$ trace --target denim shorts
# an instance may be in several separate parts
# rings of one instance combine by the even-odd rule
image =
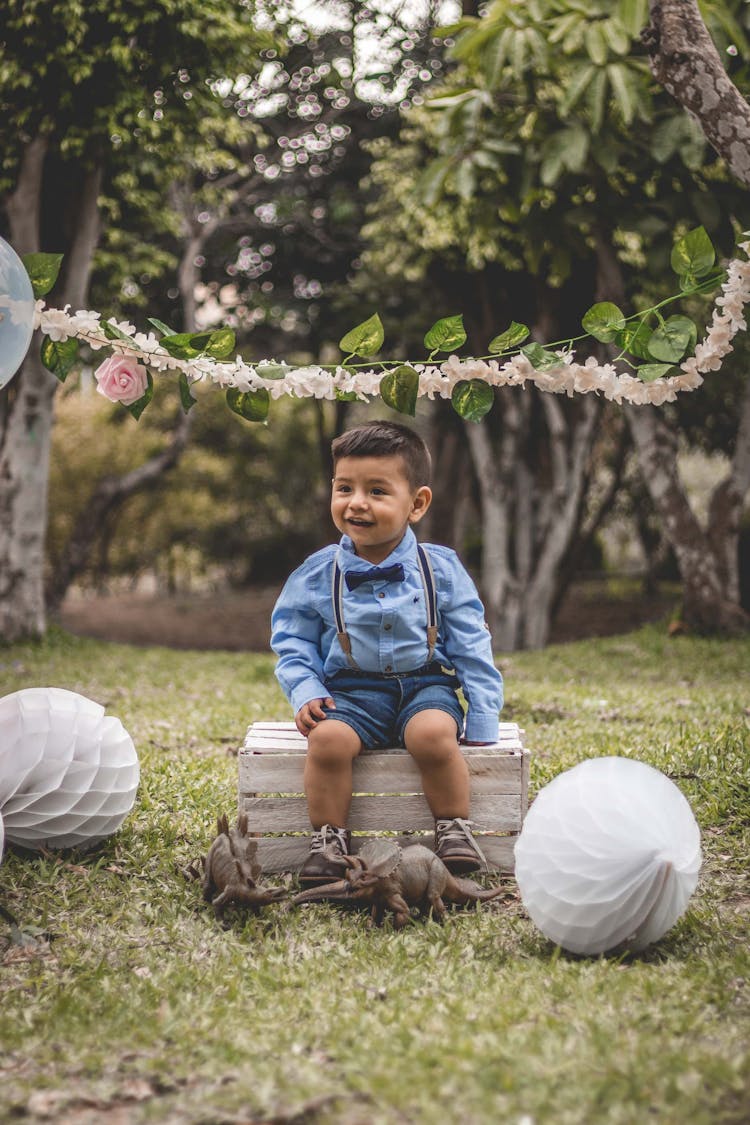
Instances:
[[[330,717],[346,723],[358,734],[365,749],[404,745],[404,732],[408,722],[419,712],[430,708],[448,712],[455,720],[458,738],[463,731],[464,714],[456,693],[458,685],[456,676],[443,671],[440,664],[433,663],[405,673],[374,673],[355,669],[338,671],[325,685],[336,705],[336,709],[323,708]]]

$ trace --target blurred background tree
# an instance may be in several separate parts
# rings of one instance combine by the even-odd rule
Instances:
[[[471,354],[483,354],[490,339],[514,318],[529,322],[540,342],[577,336],[581,317],[593,300],[611,300],[642,309],[667,295],[675,284],[666,267],[675,233],[703,224],[723,253],[729,254],[741,225],[745,194],[707,144],[700,127],[654,82],[639,36],[648,19],[647,1],[583,7],[573,0],[538,0],[522,4],[497,0],[479,18],[468,16],[445,31],[448,55],[456,64],[447,82],[405,121],[399,146],[378,145],[372,177],[380,190],[366,232],[372,245],[363,258],[370,275],[391,281],[405,275],[438,305],[465,309]],[[472,461],[482,515],[481,582],[493,631],[502,649],[543,645],[588,524],[598,526],[607,509],[591,510],[590,487],[602,458],[623,469],[623,414],[586,397],[568,403],[535,391],[505,388],[496,392],[497,408],[482,426],[466,425],[466,449]],[[740,623],[737,552],[737,506],[726,516],[726,486],[717,489],[705,532],[691,515],[686,499],[673,488],[668,508],[655,494],[654,448],[669,461],[657,476],[674,482],[680,407],[674,410],[625,409],[647,468],[645,478],[679,561],[688,625]],[[717,43],[747,58],[746,6],[731,2],[706,8]],[[745,367],[723,374],[721,397],[747,400]],[[750,434],[750,414],[740,435],[739,463]],[[741,82],[748,80],[744,61],[736,67]]]
[[[650,18],[646,0],[583,7],[572,0],[451,4],[332,3],[313,6],[215,3],[195,11],[180,31],[158,3],[142,28],[120,7],[69,19],[44,46],[62,74],[28,93],[5,157],[7,231],[22,251],[14,232],[47,230],[70,232],[43,249],[71,251],[70,236],[86,243],[92,306],[140,322],[152,314],[178,329],[229,323],[247,360],[273,356],[297,363],[336,361],[338,338],[377,307],[393,354],[423,355],[422,335],[437,314],[463,311],[473,355],[513,318],[527,321],[540,342],[578,335],[581,315],[596,298],[644,309],[674,288],[667,266],[674,235],[702,223],[726,255],[741,225],[743,195],[696,125],[655,83],[640,33]],[[279,580],[310,550],[330,538],[326,496],[329,439],[353,418],[388,412],[345,402],[273,403],[269,430],[242,424],[208,391],[188,416],[165,388],[139,424],[84,392],[79,392],[65,384],[52,469],[47,598],[57,605],[72,582],[101,585],[113,577],[156,572],[166,587],[220,576],[235,583]],[[585,395],[573,400],[510,387],[496,393],[496,407],[482,425],[464,424],[445,403],[421,403],[415,423],[430,440],[436,465],[436,497],[426,534],[460,549],[475,567],[499,649],[543,645],[572,579],[587,565],[601,565],[600,534],[609,517],[627,512],[646,553],[651,580],[675,545],[633,454],[632,435],[643,408],[625,411]],[[744,355],[707,385],[657,416],[684,448],[731,449],[747,397]],[[741,89],[747,84],[747,12],[738,0],[703,5],[712,35]],[[97,196],[72,186],[60,224],[61,198],[30,211],[30,171],[59,176],[72,160],[98,178]],[[13,8],[5,43],[19,90],[36,47],[22,8]],[[720,601],[737,603],[731,521],[723,534]],[[123,73],[90,104],[103,68],[93,65],[113,35]],[[34,386],[25,371],[0,407],[20,419],[23,388]],[[52,96],[64,77],[73,90],[58,122]],[[64,278],[52,303],[80,300]],[[676,474],[676,446],[672,436],[659,447]],[[17,225],[21,199],[38,227]],[[722,619],[715,598],[702,621]],[[683,558],[679,572],[687,590],[691,573]],[[437,36],[436,23],[461,19]],[[47,479],[43,456],[35,475]]]

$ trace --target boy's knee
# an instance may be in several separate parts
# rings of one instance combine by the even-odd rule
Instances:
[[[449,713],[437,710],[420,712],[407,724],[404,739],[407,750],[417,760],[436,762],[445,761],[460,753],[455,722]]]
[[[336,768],[351,761],[359,753],[361,746],[360,738],[353,729],[346,724],[327,718],[313,729],[308,736],[308,757],[318,766],[324,768]]]

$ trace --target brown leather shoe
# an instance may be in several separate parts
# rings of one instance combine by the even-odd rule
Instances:
[[[486,865],[486,860],[471,832],[471,822],[462,818],[435,820],[435,852],[451,873],[460,874],[475,871]]]
[[[346,869],[345,865],[336,862],[334,857],[350,854],[350,844],[351,834],[349,830],[324,824],[320,829],[314,832],[309,854],[298,874],[301,887],[310,887],[322,885],[343,879]]]

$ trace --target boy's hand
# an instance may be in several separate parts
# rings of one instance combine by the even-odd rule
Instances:
[[[306,736],[321,721],[327,717],[323,709],[323,705],[331,709],[335,709],[335,702],[331,697],[312,700],[302,706],[295,716],[295,724],[300,733]]]

